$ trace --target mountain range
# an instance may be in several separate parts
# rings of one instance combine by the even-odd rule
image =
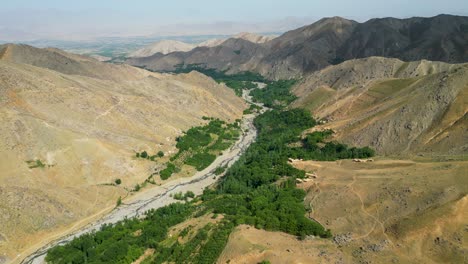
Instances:
[[[297,79],[291,90],[283,91],[294,100],[283,112],[298,108],[307,109],[320,124],[302,132],[303,139],[289,145],[299,147],[306,143],[311,132],[332,129],[333,135],[316,146],[325,148],[330,141],[345,143],[352,147],[371,147],[379,156],[370,160],[309,161],[289,159],[288,164],[305,171],[308,179],[291,179],[290,183],[307,193],[303,201],[307,209],[297,212],[301,217],[305,214],[333,232],[333,239],[322,239],[311,235],[300,241],[296,236],[240,225],[224,240],[228,243],[217,262],[261,263],[268,257],[279,262],[364,262],[386,263],[400,261],[427,263],[460,260],[466,251],[466,215],[468,203],[466,174],[468,145],[468,17],[441,15],[430,18],[377,18],[362,23],[338,17],[326,18],[276,37],[242,33],[227,39],[213,39],[194,45],[176,41],[161,41],[136,51],[122,64],[104,63],[90,57],[70,53],[54,48],[36,48],[29,45],[0,44],[0,237],[0,263],[6,262],[50,239],[68,234],[72,228],[98,219],[153,173],[163,168],[177,150],[176,143],[187,129],[204,124],[212,117],[231,122],[242,117],[248,104],[224,84],[195,71],[183,74],[169,73],[180,68],[194,66],[223,71],[228,82],[228,75],[248,71],[258,73],[271,80]],[[180,230],[187,230],[188,237],[194,237],[205,224],[216,224],[224,215],[210,214],[191,218],[169,231],[168,243],[187,243]],[[195,168],[185,166],[171,178],[174,182],[195,173]],[[135,157],[143,151],[153,154],[162,151],[165,155],[155,161]],[[283,88],[280,84],[267,80],[258,90]],[[281,188],[285,177],[278,175],[278,181],[270,183],[273,191]],[[163,180],[155,176],[153,188],[162,188]],[[156,253],[150,251],[141,252],[143,259]],[[244,85],[243,79],[233,79],[234,85]],[[137,237],[146,231],[138,230],[131,237]],[[252,205],[268,204],[257,199]]]
[[[417,17],[405,19],[387,18],[372,19],[363,23],[338,17],[326,18],[320,20],[315,23],[286,33],[266,43],[254,43],[250,41],[241,39],[230,39],[214,47],[199,47],[187,52],[174,52],[166,55],[158,54],[143,58],[129,59],[128,63],[136,66],[145,67],[154,71],[173,71],[177,67],[195,64],[231,73],[246,71],[257,72],[270,79],[285,79],[302,76],[306,74],[347,60],[372,56],[377,56],[397,58],[406,61],[411,61],[423,59],[453,63],[459,63],[468,61],[468,54],[466,47],[468,40],[468,17],[448,15],[440,15],[435,17],[425,18]]]
[[[220,45],[228,39],[217,38],[213,38],[215,39],[210,39],[197,44],[191,44],[180,41],[172,40],[163,40],[159,41],[137,50],[129,54],[128,57],[136,58],[147,57],[155,54],[160,53],[165,55],[174,52],[186,52],[192,50],[197,47],[214,47]],[[275,36],[264,36],[252,33],[243,32],[232,36],[232,38],[243,39],[255,43],[264,43],[273,39]]]

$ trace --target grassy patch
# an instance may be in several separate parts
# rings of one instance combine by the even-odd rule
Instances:
[[[27,163],[29,168],[31,169],[36,168],[43,168],[47,165],[45,164],[40,160],[38,159],[36,160],[29,160],[25,162]]]

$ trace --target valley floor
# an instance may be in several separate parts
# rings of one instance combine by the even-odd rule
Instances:
[[[79,236],[99,229],[103,224],[115,223],[126,218],[137,217],[142,216],[145,211],[162,207],[177,201],[171,197],[177,193],[191,191],[197,195],[201,194],[204,188],[213,184],[219,177],[214,174],[214,170],[218,167],[228,166],[232,165],[255,139],[256,135],[256,130],[253,124],[255,115],[252,114],[244,116],[241,125],[243,133],[237,142],[214,161],[210,166],[190,177],[178,178],[160,186],[143,192],[140,192],[124,201],[122,205],[109,212],[109,210],[103,213],[100,218],[94,219],[95,221],[87,225],[80,228],[76,226],[64,233],[57,240],[43,239],[47,244],[38,249],[36,249],[23,253],[23,255],[29,255],[20,263],[44,263],[44,259],[47,252],[52,247],[66,243]],[[21,257],[18,257],[13,263],[19,262]]]

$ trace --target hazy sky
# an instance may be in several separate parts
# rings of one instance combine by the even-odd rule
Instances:
[[[80,0],[73,1],[57,0],[18,0],[10,1],[2,0],[0,12],[0,39],[63,38],[82,39],[103,36],[125,36],[177,34],[231,34],[237,31],[282,31],[313,22],[322,17],[341,16],[359,21],[364,21],[370,18],[391,16],[400,18],[415,16],[433,16],[441,13],[461,15],[468,15],[468,0],[360,0],[327,0],[323,1],[309,0],[205,0]]]

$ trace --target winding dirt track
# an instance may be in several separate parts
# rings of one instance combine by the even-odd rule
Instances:
[[[209,167],[189,178],[183,178],[172,181],[155,188],[139,193],[125,201],[123,204],[113,210],[102,218],[49,243],[23,259],[20,263],[25,264],[40,264],[45,263],[45,257],[49,249],[58,245],[63,245],[84,234],[99,230],[104,224],[112,224],[125,219],[125,218],[142,217],[147,210],[159,208],[178,201],[170,197],[174,194],[181,192],[191,191],[198,195],[202,193],[204,188],[211,185],[220,178],[214,174],[214,170],[220,166],[225,166],[229,167],[234,164],[251,144],[255,141],[257,134],[253,121],[256,115],[252,114],[244,116],[241,123],[242,133],[239,140],[214,161]],[[248,92],[244,92],[243,97],[247,102],[252,102]],[[258,104],[256,104],[263,107],[261,113],[268,109]]]

